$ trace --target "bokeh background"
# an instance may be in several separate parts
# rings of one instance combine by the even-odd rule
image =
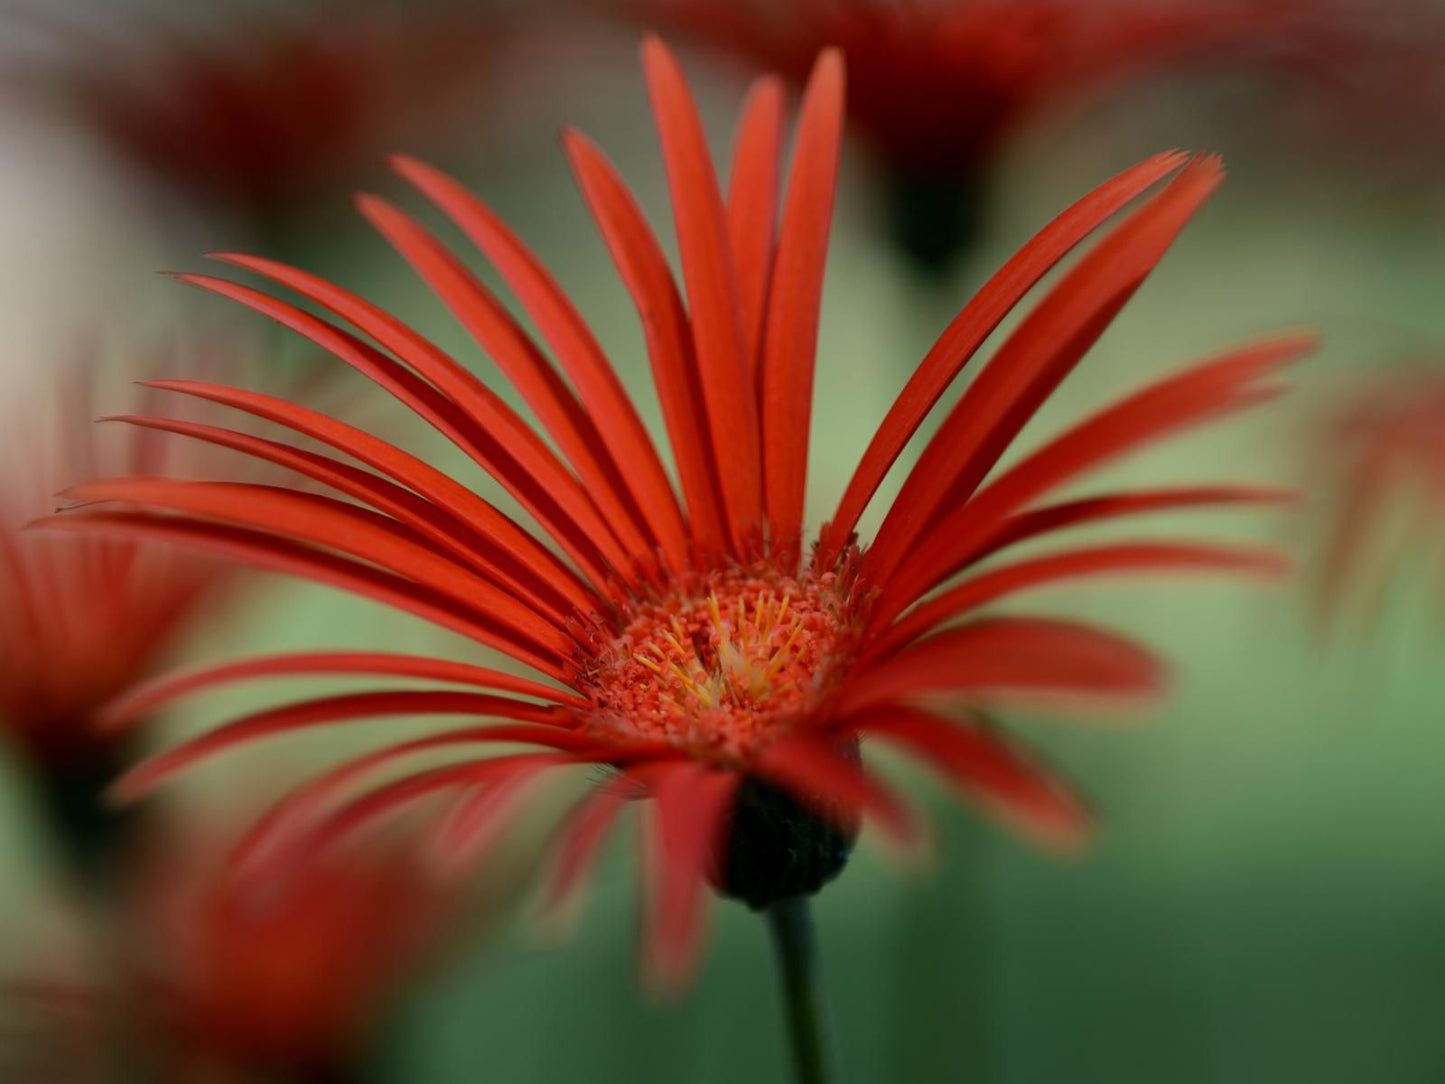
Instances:
[[[1429,1082],[1445,1074],[1445,792],[1445,689],[1437,531],[1403,554],[1381,602],[1326,631],[1312,601],[1331,497],[1323,420],[1360,377],[1445,366],[1445,90],[1427,79],[1445,10],[1432,3],[1321,4],[1311,13],[1330,16],[1332,81],[1291,59],[1298,42],[1229,54],[1222,49],[1029,112],[990,155],[969,240],[946,267],[920,268],[890,238],[877,166],[864,140],[849,143],[824,300],[810,497],[813,522],[831,505],[888,402],[955,310],[1011,252],[1075,197],[1145,155],[1174,146],[1222,151],[1230,179],[1029,431],[1022,446],[1119,393],[1209,352],[1277,327],[1316,325],[1327,345],[1296,372],[1290,400],[1131,459],[1108,476],[1133,483],[1242,477],[1304,486],[1302,505],[1284,512],[1192,513],[1152,533],[1190,536],[1213,524],[1296,552],[1299,574],[1281,586],[1169,580],[1050,588],[1052,611],[1090,617],[1157,646],[1174,666],[1176,692],[1162,709],[1118,725],[1009,720],[1099,806],[1103,830],[1080,859],[1042,855],[961,807],[921,775],[909,789],[937,812],[934,854],[924,870],[906,868],[871,839],[817,906],[827,980],[849,1081]],[[184,153],[149,159],[106,122],[84,80],[113,72],[107,98],[163,73],[149,49],[180,32],[233,59],[267,19],[334,27],[369,5],[245,4],[34,3],[0,7],[0,368],[7,416],[76,349],[166,376],[196,328],[231,328],[229,308],[154,273],[202,267],[201,252],[238,247],[285,257],[379,301],[467,360],[476,347],[348,205],[351,190],[378,190],[413,207],[365,139],[295,192],[235,195]],[[526,838],[471,890],[480,900],[367,1037],[366,1080],[723,1082],[782,1079],[783,1041],[763,924],[734,903],[714,907],[715,934],[694,990],[673,1003],[650,1000],[637,985],[634,855],[621,839],[608,852],[594,899],[571,940],[561,944],[519,910],[502,907],[528,863]],[[476,188],[553,267],[633,389],[648,379],[640,329],[555,143],[562,124],[581,126],[610,152],[659,226],[671,220],[635,52],[640,28],[627,5],[473,3],[467,49],[435,53],[427,86],[387,85],[384,146],[427,154]],[[270,577],[249,580],[171,654],[175,664],[310,646],[459,651],[419,623],[330,591]],[[0,757],[0,972],[31,977],[75,956],[91,912],[35,808],[28,769],[19,753]],[[283,784],[405,724],[385,723],[262,744],[197,770],[165,793],[168,815],[189,826],[249,816]],[[678,37],[718,155],[726,155],[748,68],[686,35]],[[157,746],[280,695],[269,685],[186,700],[146,740]],[[236,319],[236,336],[264,369],[322,365],[259,319]],[[259,78],[314,150],[306,111],[342,108],[273,72]],[[366,400],[414,448],[456,466],[439,442]],[[203,101],[193,86],[161,86],[148,108]],[[198,152],[204,133],[179,127],[172,150]]]

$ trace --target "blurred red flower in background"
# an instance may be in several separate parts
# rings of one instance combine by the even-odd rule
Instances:
[[[1312,446],[1311,468],[1322,477],[1326,517],[1318,587],[1322,616],[1335,621],[1352,605],[1378,609],[1390,584],[1398,579],[1404,566],[1435,563],[1430,572],[1439,577],[1445,570],[1441,539],[1445,521],[1445,372],[1426,366],[1413,366],[1356,380],[1329,416]]]
[[[1045,111],[1074,110],[1108,91],[1152,76],[1177,75],[1183,62],[1222,68],[1257,54],[1262,40],[1284,39],[1308,4],[1293,0],[788,0],[622,0],[645,23],[666,27],[763,71],[776,71],[800,86],[819,50],[836,46],[846,55],[850,74],[850,122],[880,158],[896,191],[891,207],[898,241],[927,268],[946,264],[979,222],[977,203],[998,151],[1022,123]]]
[[[0,1064],[19,1081],[104,1081],[128,1079],[199,1082],[268,1079],[334,1084],[356,1079],[397,996],[420,975],[456,928],[456,886],[443,886],[421,868],[404,835],[394,833],[330,851],[276,879],[242,877],[225,859],[234,838],[192,829],[182,835],[163,825],[126,861],[119,908],[104,930],[113,974],[91,981],[58,969],[46,978],[0,983]],[[113,1075],[121,1065],[140,1075]]]
[[[1433,196],[1445,140],[1445,77],[1439,59],[1445,52],[1445,9],[1433,0],[1316,0],[1300,33],[1280,37],[1274,57],[1277,68],[1293,74],[1282,97],[1282,135],[1292,143],[1321,144],[1332,155],[1347,147],[1346,160],[1364,163],[1363,177],[1391,181],[1416,179]]]
[[[68,538],[25,531],[27,523],[56,509],[59,491],[101,470],[145,476],[159,472],[200,473],[208,460],[142,429],[95,425],[95,400],[113,372],[97,357],[85,356],[57,368],[54,377],[12,394],[0,426],[0,703],[0,732],[11,738],[35,772],[57,826],[72,844],[83,847],[106,818],[97,805],[97,793],[127,759],[131,734],[104,730],[97,719],[102,705],[150,673],[206,609],[220,605],[219,591],[235,578],[235,566],[124,539]]]
[[[389,4],[378,0],[335,0],[298,5],[208,7],[200,20],[152,15],[120,24],[101,22],[93,13],[34,20],[57,41],[59,60],[33,68],[23,83],[61,98],[133,159],[182,190],[259,218],[274,218],[355,177],[398,143],[429,143],[458,130],[463,116],[474,123],[478,104],[492,88],[496,63],[512,37],[494,4],[449,1],[420,5]]]
[[[54,508],[58,491],[106,466],[141,474],[154,473],[171,453],[139,433],[117,455],[104,448],[84,399],[66,396],[55,417],[38,422],[32,402],[7,423],[7,471],[0,478],[0,504],[4,521],[0,536],[0,640],[4,645],[0,679],[0,711],[15,737],[32,753],[47,763],[84,755],[103,736],[92,726],[99,706],[147,672],[207,596],[233,570],[215,561],[178,557],[153,547],[110,539],[65,539],[22,531],[23,525]]]
[[[175,1064],[237,1066],[283,1074],[285,1079],[328,1081],[349,1079],[385,1009],[452,929],[447,893],[419,866],[415,851],[395,836],[333,850],[289,871],[285,878],[247,878],[228,865],[226,839],[153,840],[137,879],[136,946],[140,951],[132,992],[146,1008],[159,1060]]]
[[[347,402],[300,357],[285,357],[294,374],[284,378],[262,373],[246,337],[221,328],[123,355],[93,347],[78,351],[65,362],[17,376],[0,415],[0,739],[8,739],[34,780],[53,827],[86,873],[101,871],[91,863],[113,859],[123,820],[101,806],[100,794],[134,753],[143,718],[131,718],[124,726],[106,725],[103,706],[153,673],[203,626],[229,615],[238,568],[232,563],[125,539],[63,537],[26,530],[30,522],[55,511],[66,488],[101,471],[143,477],[160,474],[207,477],[220,470],[226,454],[211,446],[173,441],[163,434],[194,431],[205,411],[158,417],[163,397],[150,389],[135,398],[136,414],[96,419],[97,403],[130,378],[180,355],[192,376],[216,378],[264,377],[268,387],[301,401]],[[279,473],[256,462],[245,475],[258,482]],[[243,448],[261,442],[247,433],[232,437]]]
[[[72,496],[123,507],[79,509],[47,520],[54,530],[178,542],[357,592],[466,636],[539,674],[542,681],[437,658],[349,653],[267,657],[157,681],[111,707],[117,720],[224,681],[303,673],[358,674],[453,684],[454,690],[391,689],[296,702],[231,722],[136,767],[116,791],[134,800],[195,762],[263,736],[356,718],[461,714],[507,720],[419,736],[345,762],[285,798],[241,847],[242,869],[281,869],[409,802],[450,798],[430,849],[450,864],[479,858],[542,785],[570,765],[607,766],[613,774],[581,798],[559,832],[551,900],[570,899],[628,801],[645,801],[651,905],[646,957],[653,980],[681,979],[699,941],[706,881],[759,909],[815,891],[843,868],[861,815],[907,842],[917,826],[894,792],[859,760],[860,739],[897,747],[937,769],[980,805],[1046,842],[1078,843],[1091,821],[1083,803],[986,721],[994,705],[1131,701],[1160,691],[1162,668],[1148,652],[1100,628],[1045,617],[979,615],[988,604],[1031,588],[1091,574],[1213,570],[1273,575],[1282,567],[1274,552],[1212,544],[1148,541],[1071,548],[976,569],[985,559],[1072,526],[1156,510],[1275,500],[1277,492],[1241,486],[1186,486],[1050,500],[1097,465],[1165,436],[1272,398],[1271,374],[1312,347],[1310,335],[1287,335],[1229,352],[1132,394],[994,473],[1021,428],[1094,343],[1223,176],[1216,159],[1161,154],[1109,181],[1051,222],[961,310],[886,415],[818,543],[805,552],[803,526],[816,336],[843,117],[843,62],[825,52],[806,90],[786,194],[779,190],[783,96],[766,80],[749,99],[732,188],[723,200],[690,92],[672,55],[653,38],[643,56],[672,196],[685,289],[676,286],[658,241],[607,158],[575,131],[564,138],[573,169],[641,316],[682,491],[680,500],[627,392],[580,315],[525,245],[460,184],[410,158],[395,167],[473,240],[514,291],[571,384],[479,279],[411,216],[374,196],[360,199],[362,212],[446,302],[536,412],[550,443],[463,366],[412,329],[344,289],[274,261],[235,255],[220,258],[289,287],[333,314],[336,325],[249,287],[198,274],[184,279],[273,317],[389,389],[497,479],[560,548],[560,555],[463,484],[366,432],[274,397],[190,380],[153,384],[270,420],[360,463],[260,446],[244,449],[323,483],[350,501],[267,487],[148,478],[82,484]],[[1000,346],[944,417],[866,550],[854,530],[890,468],[982,343],[1052,267],[1116,213],[1171,177],[1066,271]],[[542,751],[464,759],[355,792],[370,775],[423,751],[525,743]],[[190,435],[225,443],[223,429]]]

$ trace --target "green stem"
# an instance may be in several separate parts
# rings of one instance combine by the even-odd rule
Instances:
[[[795,1065],[795,1078],[798,1084],[829,1084],[837,1079],[834,1056],[828,1031],[827,1010],[820,977],[813,924],[807,896],[796,896],[776,902],[766,910],[776,954]]]

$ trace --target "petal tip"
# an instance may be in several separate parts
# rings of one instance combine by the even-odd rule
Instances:
[[[425,179],[439,175],[440,171],[417,157],[403,153],[395,153],[387,156],[385,160],[388,167],[396,174],[414,184],[420,184]]]
[[[674,52],[662,38],[654,32],[648,32],[643,38],[640,48],[640,54],[646,80],[650,83],[657,79],[679,80],[683,78],[680,65]]]
[[[133,806],[145,796],[146,788],[143,781],[137,778],[138,768],[126,772],[106,786],[101,793],[100,800],[103,805],[112,810],[122,810]]]
[[[71,517],[63,517],[56,512],[27,521],[20,528],[23,532],[42,531],[55,528],[60,525],[57,521],[61,519]]]
[[[814,78],[827,78],[831,82],[841,83],[846,75],[846,61],[842,49],[836,46],[830,46],[820,52],[814,66]]]

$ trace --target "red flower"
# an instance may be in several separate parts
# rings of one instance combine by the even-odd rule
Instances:
[[[1311,459],[1323,475],[1327,497],[1324,545],[1318,583],[1318,601],[1324,618],[1334,620],[1353,604],[1376,607],[1402,565],[1433,560],[1445,514],[1445,376],[1430,368],[1418,366],[1357,381],[1319,433]]]
[[[490,83],[507,29],[496,14],[461,5],[391,6],[351,2],[302,13],[284,9],[223,16],[220,26],[149,23],[106,27],[75,20],[56,29],[63,60],[31,80],[72,104],[127,154],[171,183],[252,215],[275,216],[362,169],[397,141],[433,138],[453,127],[463,104],[473,104]]]
[[[107,957],[119,970],[106,981],[60,978],[65,972],[53,961],[47,980],[0,982],[0,1063],[20,1080],[113,1080],[118,1053],[164,1080],[229,1080],[237,1069],[316,1081],[350,1079],[393,998],[416,976],[450,931],[456,894],[427,875],[400,837],[340,848],[277,879],[241,876],[224,861],[225,838],[195,831],[186,838],[147,839],[148,852],[128,865],[125,906],[104,936],[119,936]]]
[[[196,840],[180,849],[167,849],[143,871],[138,931],[151,955],[136,975],[137,1000],[151,1005],[160,1058],[172,1061],[213,1062],[309,1075],[304,1079],[340,1079],[359,1056],[379,1014],[438,941],[446,910],[445,897],[419,867],[413,853],[390,842],[338,849],[279,880],[240,876],[217,858],[213,840]]]
[[[0,723],[37,764],[62,775],[99,756],[118,737],[97,728],[98,708],[150,673],[220,586],[233,578],[233,568],[213,560],[174,553],[133,540],[43,535],[22,530],[26,523],[56,507],[56,493],[101,471],[150,475],[162,470],[195,470],[201,462],[178,463],[174,452],[147,430],[93,426],[93,375],[74,365],[50,388],[14,399],[2,424],[4,465],[0,473]]]
[[[1441,121],[1445,90],[1439,59],[1445,47],[1445,14],[1433,0],[1398,0],[1384,5],[1368,0],[1316,0],[1300,30],[1279,43],[1274,59],[1278,68],[1288,73],[1281,136],[1294,142],[1323,147],[1330,154],[1347,144],[1354,159],[1370,162],[1369,176],[1376,181],[1424,181],[1433,187],[1442,143]]]
[[[1259,39],[1282,35],[1305,5],[1278,0],[929,0],[909,4],[880,0],[626,0],[649,23],[659,23],[742,60],[753,69],[778,72],[800,85],[819,51],[834,46],[845,52],[850,72],[850,122],[879,155],[898,189],[894,211],[900,242],[926,265],[945,263],[976,222],[974,202],[1001,145],[1027,120],[1048,110],[1073,109],[1101,93],[1147,76],[1173,71],[1184,58],[1222,64],[1221,49],[1258,45]]]
[[[358,673],[450,683],[455,691],[384,690],[295,703],[232,722],[138,766],[117,789],[135,799],[195,762],[264,735],[372,716],[472,715],[506,720],[412,738],[339,766],[285,800],[243,849],[246,865],[321,846],[376,816],[427,796],[454,796],[437,838],[449,860],[476,857],[539,786],[570,765],[605,765],[616,773],[581,800],[556,841],[555,899],[575,890],[628,799],[645,799],[652,831],[649,960],[655,978],[681,976],[698,938],[705,877],[755,905],[814,889],[839,870],[859,814],[906,840],[916,828],[894,793],[859,761],[859,738],[899,747],[936,768],[982,805],[1042,840],[1075,843],[1089,824],[1084,805],[983,720],[983,708],[1028,702],[1118,701],[1156,694],[1164,678],[1151,655],[1110,633],[1069,621],[979,613],[991,601],[1073,576],[1176,570],[1278,571],[1274,554],[1210,545],[1152,541],[1082,547],[975,567],[1019,543],[1073,526],[1146,511],[1275,499],[1274,492],[1225,485],[1051,498],[1098,464],[1164,436],[1273,397],[1267,377],[1311,347],[1309,335],[1289,335],[1232,351],[1160,382],[1091,417],[1002,472],[993,470],[1019,430],[1100,335],[1222,176],[1217,160],[1162,154],[1107,182],[1043,229],[959,313],[885,417],[819,541],[805,551],[803,518],[816,333],[843,114],[843,63],[826,52],[805,94],[787,193],[778,194],[782,98],[769,81],[749,100],[732,189],[721,197],[693,102],[673,56],[650,39],[643,56],[670,181],[685,290],[676,288],[659,245],[611,164],[580,134],[566,134],[568,157],[641,315],[681,487],[681,502],[627,392],[574,307],[531,253],[480,201],[442,174],[409,158],[394,166],[474,241],[516,293],[567,378],[459,259],[401,209],[369,196],[360,210],[436,290],[527,400],[558,452],[478,379],[414,330],[341,288],[271,260],[220,257],[279,282],[333,313],[336,325],[251,288],[196,274],[183,278],[276,318],[391,390],[486,469],[519,501],[561,555],[461,483],[366,433],[277,399],[192,381],[155,384],[263,416],[365,465],[270,446],[251,449],[336,489],[349,502],[248,485],[140,479],[85,484],[76,496],[130,506],[50,518],[52,528],[180,542],[352,590],[460,633],[536,671],[540,681],[442,659],[354,653],[261,658],[157,683],[113,706],[121,718],[222,681],[296,673]],[[1173,174],[1054,284],[948,411],[868,547],[853,532],[884,476],[971,356],[1045,273],[1108,218]],[[543,751],[464,760],[345,798],[369,773],[426,749],[529,742]]]

